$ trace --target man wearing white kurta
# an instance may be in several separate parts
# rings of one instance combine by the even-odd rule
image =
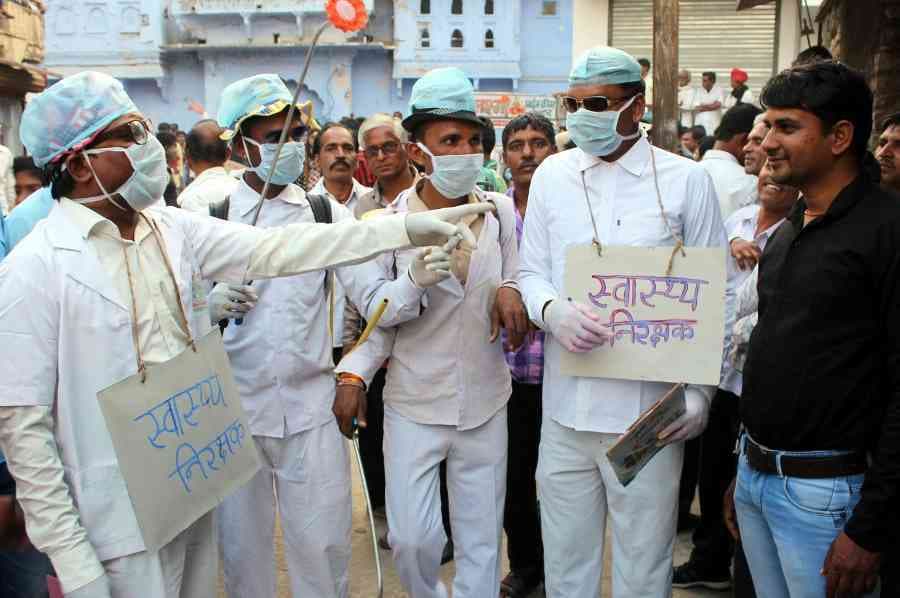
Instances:
[[[237,178],[226,171],[225,164],[231,159],[231,152],[226,142],[219,138],[222,129],[214,119],[205,119],[194,125],[187,137],[185,152],[186,168],[194,173],[195,179],[184,188],[178,196],[177,201],[181,208],[208,215],[210,203],[220,202],[230,195],[237,183]]]
[[[258,281],[253,284],[254,307],[242,316],[241,324],[232,323],[224,329],[223,338],[263,466],[254,478],[221,504],[218,523],[226,591],[230,598],[275,598],[276,574],[274,547],[275,511],[279,513],[292,592],[294,596],[347,597],[352,507],[349,463],[346,445],[331,414],[335,391],[329,322],[329,293],[324,270],[286,278]],[[279,140],[292,95],[276,75],[257,75],[228,85],[220,102],[219,123],[237,155],[251,164],[230,195],[229,220],[251,224],[269,166],[252,148],[262,145],[262,157],[271,155],[265,146]],[[289,223],[314,222],[314,214],[304,191],[293,183],[302,171],[304,126],[298,110],[283,153],[290,161],[290,168],[276,168],[256,225],[265,229]],[[353,219],[348,209],[329,199],[333,222]],[[283,108],[279,113],[270,107],[263,116],[255,113],[265,105]]]
[[[644,109],[639,67],[634,58],[615,48],[597,47],[580,57],[570,75],[570,89],[563,99],[569,112],[566,123],[577,148],[548,157],[534,173],[523,239],[520,283],[531,320],[547,334],[543,394],[544,421],[537,472],[545,553],[546,591],[548,598],[595,598],[600,590],[604,536],[607,514],[612,522],[613,595],[617,597],[670,596],[679,479],[685,439],[699,435],[705,424],[712,388],[688,386],[685,392],[687,412],[662,435],[666,446],[626,488],[620,484],[604,454],[627,428],[670,388],[671,384],[568,376],[559,372],[562,351],[585,352],[604,343],[610,334],[586,305],[565,299],[563,282],[567,246],[599,240],[602,245],[639,246],[673,246],[676,234],[688,246],[721,247],[725,253],[726,239],[712,182],[702,168],[687,159],[654,148],[639,133],[638,125]],[[661,198],[657,197],[654,178],[658,180]]]
[[[716,84],[716,72],[708,71],[702,74],[702,86],[697,88],[694,103],[694,125],[702,125],[705,129],[707,136],[714,136],[721,120],[723,113],[722,109],[725,99],[724,90]]]
[[[514,208],[508,197],[475,189],[482,165],[481,124],[474,111],[474,91],[466,75],[457,68],[431,70],[414,84],[409,115],[402,125],[411,133],[410,157],[425,165],[427,177],[399,195],[388,209],[398,213],[426,211],[441,205],[493,202],[497,212],[469,222],[478,239],[477,247],[464,245],[452,252],[448,273],[435,277],[417,267],[418,254],[404,251],[377,260],[383,282],[395,279],[403,285],[384,285],[359,306],[369,319],[384,297],[391,299],[380,326],[396,327],[384,395],[384,452],[386,475],[386,503],[393,557],[403,586],[415,598],[446,598],[448,592],[439,578],[441,555],[446,541],[441,518],[438,466],[446,459],[450,517],[455,548],[456,574],[453,586],[453,598],[482,598],[497,595],[500,582],[500,553],[506,473],[507,435],[506,405],[512,388],[501,345],[492,339],[492,309],[502,312],[508,329],[521,336],[528,326],[515,280],[518,270]],[[345,376],[357,374],[367,379],[388,355],[364,344],[339,364],[339,395]],[[363,277],[355,275],[349,289],[360,283]],[[335,413],[341,418],[342,408],[336,403]]]
[[[202,278],[239,281],[290,275],[364,259],[380,251],[410,246],[410,234],[418,244],[442,243],[442,235],[421,235],[416,215],[370,223],[349,222],[332,226],[301,224],[265,230],[215,220],[172,208],[146,209],[160,199],[167,183],[165,153],[119,82],[102,73],[87,72],[69,77],[33,98],[24,112],[20,130],[23,143],[38,164],[52,170],[53,192],[60,202],[0,266],[0,446],[16,483],[31,542],[50,557],[67,598],[205,598],[215,596],[217,557],[212,515],[207,513],[157,552],[147,552],[96,393],[140,371],[140,365],[168,362],[187,348],[189,339],[209,329],[209,317]],[[459,235],[465,230],[442,223],[425,223],[430,230]]]

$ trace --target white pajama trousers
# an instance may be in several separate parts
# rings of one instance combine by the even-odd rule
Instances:
[[[446,539],[441,518],[439,466],[446,459],[450,517],[455,549],[456,574],[453,585],[453,598],[483,598],[497,596],[500,582],[500,555],[506,479],[507,435],[507,412],[505,406],[487,422],[476,429],[461,431],[452,426],[420,424],[405,418],[386,405],[384,424],[384,451],[386,478],[386,505],[392,554],[401,582],[412,598],[447,598],[447,589],[439,578],[440,560]]]
[[[573,430],[545,417],[543,421],[537,474],[545,560],[545,585],[547,598],[597,598],[600,592],[607,514],[612,526],[612,594],[614,598],[664,598],[672,595],[673,554],[677,523],[678,491],[683,454],[683,443],[671,444],[659,452],[626,488],[619,483],[605,453],[620,436]]]
[[[296,598],[345,598],[348,594],[348,572],[351,549],[351,523],[352,511],[349,460],[346,443],[332,419],[327,424],[283,438],[254,436],[263,467],[250,482],[226,499],[219,508],[219,541],[223,564],[226,592],[229,598],[268,598],[276,596],[276,565],[273,542],[276,504],[280,518],[292,595]]]
[[[190,526],[169,543],[155,553],[143,552],[102,562],[109,579],[113,598],[215,598],[217,593],[218,557],[216,548],[215,521],[214,512],[210,512]]]

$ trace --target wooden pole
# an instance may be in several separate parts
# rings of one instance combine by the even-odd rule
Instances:
[[[677,150],[679,138],[678,133],[679,111],[677,100],[678,47],[679,39],[679,0],[653,0],[653,62],[652,66],[653,84],[653,122],[650,141],[656,146],[673,152]]]

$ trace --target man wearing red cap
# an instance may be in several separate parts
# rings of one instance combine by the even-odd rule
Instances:
[[[751,104],[755,103],[753,95],[746,83],[748,79],[748,75],[746,71],[738,68],[733,68],[730,75],[732,91],[725,99],[723,106],[726,111],[735,105],[742,103],[747,103]]]

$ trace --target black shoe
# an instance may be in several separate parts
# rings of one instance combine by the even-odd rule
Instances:
[[[388,533],[386,530],[383,535],[379,537],[378,542],[379,547],[384,550],[391,551],[392,549],[388,539]]]
[[[454,560],[454,545],[452,540],[448,540],[443,549],[441,560],[441,566],[449,562]]]
[[[699,526],[700,522],[700,517],[689,513],[685,515],[679,515],[677,525],[677,532],[679,533],[692,530]]]
[[[543,576],[541,571],[535,572],[524,571],[524,572],[511,571],[501,582],[500,595],[509,598],[526,598],[537,589],[543,580]]]
[[[689,561],[684,564],[674,568],[673,583],[673,588],[683,588],[702,587],[714,590],[728,590],[732,585],[729,569],[725,568],[719,571],[712,571],[705,568],[692,561]]]

